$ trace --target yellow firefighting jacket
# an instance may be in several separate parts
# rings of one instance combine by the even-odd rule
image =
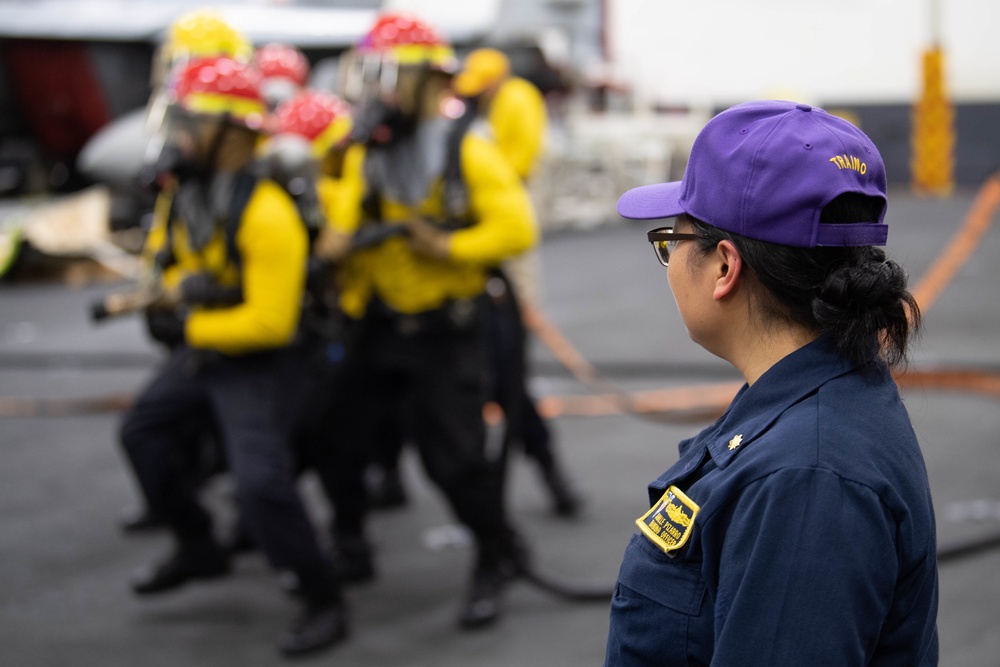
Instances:
[[[334,278],[334,284],[339,293],[339,302],[342,309],[353,317],[360,317],[363,313],[370,294],[371,281],[367,276],[373,262],[370,258],[370,250],[353,251],[346,257],[337,262]],[[317,190],[319,203],[325,218],[332,227],[345,233],[350,233],[342,225],[332,224],[332,216],[339,214],[337,208],[344,197],[351,197],[352,193],[361,183],[349,180],[345,183],[344,178],[335,178],[322,174],[317,181]],[[345,170],[349,168],[361,169],[361,163],[364,158],[364,148],[359,145],[354,145],[349,148],[345,157]]]
[[[488,270],[508,258],[521,253],[537,243],[538,233],[532,207],[524,186],[493,141],[468,132],[463,138],[460,149],[461,172],[468,194],[471,226],[451,232],[448,259],[434,259],[412,251],[405,237],[389,238],[378,246],[355,253],[353,270],[341,276],[341,307],[350,317],[360,317],[371,298],[376,295],[387,305],[400,313],[413,314],[441,307],[449,300],[476,296],[484,290]],[[364,152],[359,148],[349,151],[332,206],[328,211],[328,224],[341,233],[353,234],[362,222],[362,201],[366,191],[363,169]],[[443,218],[442,196],[443,182],[440,178],[428,198],[418,206],[410,207],[382,196],[381,204],[382,222],[393,224],[416,216],[434,220]]]
[[[283,346],[292,340],[298,326],[306,274],[308,247],[307,233],[293,202],[280,186],[268,180],[259,180],[243,212],[235,238],[240,264],[238,268],[229,256],[224,230],[220,229],[204,248],[196,252],[190,248],[184,224],[170,224],[171,242],[175,261],[164,270],[162,278],[165,288],[176,287],[188,275],[204,271],[216,278],[221,286],[242,286],[243,301],[239,305],[216,308],[196,308],[187,318],[185,331],[187,343],[194,348],[216,350],[233,356]],[[164,193],[157,202],[154,214],[154,223],[147,238],[144,254],[150,261],[167,241],[167,225],[172,193]]]
[[[535,86],[526,80],[516,77],[509,77],[499,88],[489,107],[487,119],[494,138],[502,152],[521,179],[526,179],[533,171],[542,152],[547,123],[547,113],[543,96]]]

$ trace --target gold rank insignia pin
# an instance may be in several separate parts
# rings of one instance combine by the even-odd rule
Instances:
[[[742,442],[743,438],[743,434],[738,434],[732,438],[729,442],[728,447],[729,450],[733,450],[739,447]]]

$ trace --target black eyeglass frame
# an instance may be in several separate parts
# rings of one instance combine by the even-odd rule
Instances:
[[[662,266],[667,267],[672,248],[677,242],[687,240],[695,240],[702,237],[695,233],[682,233],[674,232],[672,226],[658,228],[647,232],[647,238],[652,245],[658,260]]]

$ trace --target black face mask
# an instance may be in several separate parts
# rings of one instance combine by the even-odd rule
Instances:
[[[166,144],[161,152],[154,165],[154,169],[157,174],[168,174],[180,180],[198,178],[204,170],[195,158],[186,155],[176,146],[172,144]]]
[[[208,181],[214,172],[217,158],[226,135],[232,126],[228,116],[224,115],[210,121],[203,120],[200,122],[215,122],[215,131],[210,143],[203,153],[193,154],[183,151],[179,145],[171,141],[167,141],[152,167],[157,179],[161,179],[164,175],[173,177],[180,181],[189,180]],[[185,127],[188,133],[193,136],[199,135],[196,120],[186,115],[179,115],[172,121]]]
[[[415,116],[406,116],[397,108],[389,105],[376,97],[365,102],[356,116],[351,135],[351,141],[368,146],[379,145],[387,145],[412,134],[415,130],[417,125]]]
[[[179,150],[173,145],[167,144],[162,146],[155,160],[142,166],[137,177],[138,188],[141,195],[155,198],[172,178],[177,171],[176,165],[182,158]]]

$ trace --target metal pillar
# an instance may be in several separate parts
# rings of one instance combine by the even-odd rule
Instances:
[[[923,76],[921,93],[913,108],[911,168],[913,192],[930,196],[948,196],[954,188],[954,153],[955,141],[953,104],[947,93],[944,69],[945,62],[940,33],[941,0],[930,0],[930,13],[932,45],[922,56],[922,70]]]

